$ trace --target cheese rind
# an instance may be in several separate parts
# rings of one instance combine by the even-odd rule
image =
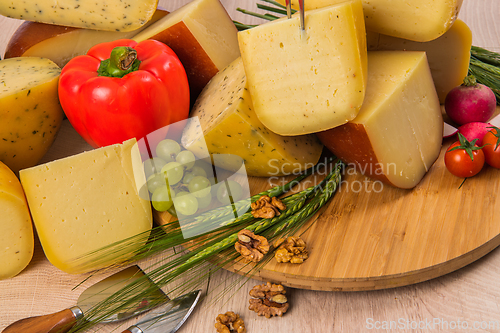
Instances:
[[[366,26],[367,30],[410,40],[424,42],[435,39],[444,34],[453,24],[457,17],[461,7],[463,0],[407,0],[403,1],[399,0],[363,0],[363,8],[365,15]],[[306,10],[321,8],[327,6],[343,2],[346,0],[309,0],[304,3]],[[294,8],[298,9],[298,0],[292,0],[292,4]],[[278,0],[279,3],[285,4],[285,0]]]
[[[134,235],[148,231],[152,226],[151,206],[148,200],[141,197],[139,193],[141,187],[146,182],[139,151],[134,138],[121,144],[104,147],[20,171],[21,182],[25,191],[36,229],[46,256],[53,265],[67,273],[77,273],[98,268],[85,266],[85,270],[76,264],[75,260],[85,254]]]
[[[425,51],[428,59],[429,65],[440,102],[443,104],[448,92],[455,87],[460,85],[468,72],[470,57],[470,51],[472,43],[472,33],[468,26],[458,18],[453,25],[445,34],[434,40],[427,42],[417,42],[376,33],[371,32],[367,32],[367,46],[369,51],[380,50],[396,50],[419,51]]]
[[[202,158],[206,156],[206,151],[212,154],[226,154],[217,159],[217,166],[233,171],[238,171],[244,161],[247,174],[251,176],[280,176],[285,174],[296,173],[316,164],[322,152],[322,146],[314,135],[283,137],[269,131],[259,120],[254,112],[250,95],[247,88],[247,81],[242,61],[239,57],[227,67],[216,75],[205,88],[198,98],[191,113],[191,117],[198,117],[199,122],[189,122],[183,132],[182,143],[185,148],[192,151],[197,157]]]
[[[86,54],[91,47],[98,44],[119,39],[127,39],[132,37],[169,13],[165,10],[157,9],[155,13],[149,21],[143,26],[136,30],[126,32],[106,31],[89,29],[85,29],[42,23],[26,21],[21,24],[10,39],[6,49],[4,58],[21,57],[43,57],[51,60],[62,68],[68,61],[77,56]]]
[[[63,112],[59,102],[57,86],[61,69],[49,59],[29,57],[7,59],[0,61],[0,120],[0,160],[16,173],[21,169],[35,165],[45,154],[52,144],[59,129],[63,118]]]
[[[238,33],[239,44],[254,108],[259,120],[272,131],[281,135],[298,135],[312,133],[342,125],[356,116],[363,101],[366,82],[366,40],[361,2],[357,0],[306,12],[305,21],[306,30],[301,33],[299,15],[294,16],[290,19],[280,19]]]
[[[190,85],[193,101],[212,77],[220,70],[240,56],[237,39],[237,29],[219,0],[195,0],[172,12],[132,38],[138,42],[148,39],[154,39],[162,42],[169,46],[177,55],[185,67]]]
[[[0,161],[0,210],[2,214],[0,221],[0,280],[10,278],[18,274],[28,265],[32,258],[34,247],[34,240],[31,216],[29,211],[24,192],[19,181],[13,172],[4,164]]]
[[[337,157],[354,166],[362,173],[400,188],[411,188],[416,186],[438,157],[441,148],[443,123],[439,101],[433,85],[426,57],[424,52],[400,51],[375,51],[368,54],[368,82],[365,102],[358,116],[348,124],[317,134],[320,139]]]
[[[0,2],[0,14],[8,17],[37,22],[83,28],[111,31],[129,31],[136,30],[150,20],[158,4],[158,0],[143,0],[139,1],[127,0],[87,1],[73,0],[60,0],[56,1],[44,0],[4,0]]]

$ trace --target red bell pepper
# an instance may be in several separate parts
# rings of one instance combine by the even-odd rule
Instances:
[[[61,105],[68,119],[78,133],[94,148],[122,142],[133,137],[139,140],[157,129],[188,118],[190,101],[188,81],[184,68],[175,53],[165,44],[152,40],[147,40],[139,43],[125,39],[112,42],[99,44],[90,49],[87,54],[73,58],[62,70],[59,82],[59,96]]]

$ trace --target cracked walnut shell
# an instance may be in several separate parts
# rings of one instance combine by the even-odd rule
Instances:
[[[274,246],[278,248],[275,252],[275,257],[278,262],[289,262],[295,264],[301,263],[308,258],[308,252],[305,250],[306,244],[300,237],[292,236],[285,239],[281,238],[276,241]]]
[[[257,285],[249,292],[250,296],[255,297],[249,300],[250,305],[249,309],[256,312],[260,316],[265,316],[266,318],[270,318],[274,316],[281,316],[288,310],[289,306],[288,301],[285,295],[286,292],[283,286],[279,284],[272,284],[267,281],[267,284]]]
[[[237,252],[241,254],[244,258],[253,262],[258,262],[262,260],[269,250],[269,244],[266,238],[262,236],[256,235],[251,231],[246,229],[242,229],[238,234],[238,240],[235,244],[235,248]]]
[[[246,333],[246,329],[243,321],[238,314],[231,311],[229,311],[224,314],[219,314],[216,319],[215,327],[218,333],[229,333],[233,332],[238,333]]]
[[[286,207],[281,200],[275,197],[270,197],[267,195],[262,195],[258,200],[251,204],[251,210],[252,208],[251,214],[256,218],[272,218],[281,214],[280,210],[285,210]]]

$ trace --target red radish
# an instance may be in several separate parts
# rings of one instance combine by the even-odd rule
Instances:
[[[491,89],[484,85],[477,83],[475,77],[471,75],[465,78],[463,84],[451,90],[446,97],[445,102],[445,110],[450,119],[460,125],[475,122],[485,122],[489,120],[495,112],[496,104],[496,99],[495,95]]]
[[[489,123],[477,122],[473,122],[460,126],[457,131],[460,133],[470,142],[475,139],[478,139],[476,143],[477,146],[482,146],[482,141],[484,136],[487,132],[491,130],[492,125]]]
[[[444,123],[443,138],[448,138],[454,136],[458,131],[458,129],[453,126],[446,123]]]

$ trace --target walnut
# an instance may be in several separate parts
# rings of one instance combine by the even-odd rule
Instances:
[[[294,264],[301,263],[308,258],[308,252],[305,250],[306,244],[300,237],[292,236],[285,239],[281,238],[276,241],[274,245],[277,249],[275,252],[275,257],[278,262],[289,262]]]
[[[280,210],[285,210],[286,208],[282,201],[275,197],[270,197],[267,195],[263,195],[255,202],[251,204],[252,214],[255,218],[272,218],[281,214]]]
[[[249,292],[250,296],[255,297],[249,300],[250,305],[249,309],[256,312],[260,316],[265,316],[266,318],[270,318],[274,316],[281,316],[288,310],[289,306],[288,301],[285,295],[286,292],[283,286],[278,284],[272,284],[267,281],[267,284],[257,285]]]
[[[264,256],[269,250],[269,244],[266,238],[262,236],[256,235],[251,231],[246,229],[242,229],[238,234],[238,240],[235,244],[236,251],[240,253],[244,258],[253,262],[258,262],[262,260]]]
[[[246,333],[246,329],[243,320],[239,316],[239,315],[231,311],[224,314],[219,314],[216,319],[215,327],[218,333],[232,333],[230,332],[239,333]]]

